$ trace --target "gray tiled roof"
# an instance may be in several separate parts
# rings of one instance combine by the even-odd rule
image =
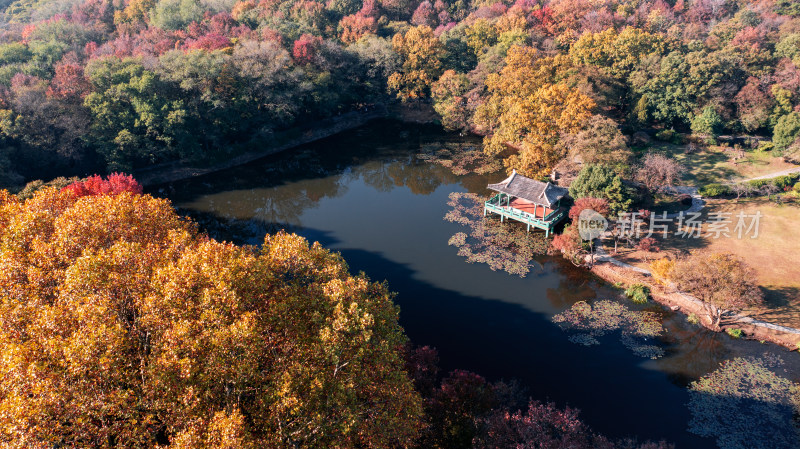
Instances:
[[[552,207],[556,202],[567,194],[568,190],[565,188],[534,180],[520,175],[514,170],[511,176],[499,183],[487,185],[489,189],[508,194],[508,195],[526,200],[543,206]]]

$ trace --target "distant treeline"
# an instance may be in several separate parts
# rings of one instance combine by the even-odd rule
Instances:
[[[543,175],[565,160],[600,161],[623,168],[631,162],[625,135],[644,127],[684,130],[712,137],[723,132],[773,135],[773,147],[779,154],[797,154],[800,124],[800,4],[791,0],[571,0],[498,2],[455,0],[328,0],[129,0],[17,0],[4,7],[0,47],[0,184],[19,185],[26,178],[45,177],[96,169],[124,170],[176,159],[203,161],[223,159],[254,143],[263,143],[275,131],[391,99],[432,101],[446,127],[486,133],[487,152],[506,155],[506,165],[531,175]]]

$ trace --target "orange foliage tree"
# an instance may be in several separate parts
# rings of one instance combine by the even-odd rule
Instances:
[[[408,447],[419,429],[420,401],[403,369],[401,350],[407,340],[397,322],[397,310],[385,285],[371,282],[363,275],[351,276],[342,258],[298,236],[282,233],[267,237],[261,248],[221,243],[197,233],[194,224],[178,216],[167,200],[131,193],[78,196],[69,191],[46,187],[24,203],[0,190],[0,446],[12,448],[51,447],[364,447]]]

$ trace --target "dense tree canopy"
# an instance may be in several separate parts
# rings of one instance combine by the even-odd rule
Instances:
[[[777,136],[777,152],[786,151],[796,138],[793,114],[800,112],[800,20],[794,2],[782,0],[742,2],[608,0],[601,2],[570,0],[471,2],[459,0],[332,0],[327,2],[283,0],[16,0],[3,8],[0,53],[0,136],[3,140],[3,181],[10,186],[22,178],[54,177],[68,170],[131,168],[178,159],[196,162],[226,158],[253,145],[265,145],[274,133],[296,125],[396,99],[431,102],[447,128],[484,133],[489,154],[503,154],[507,167],[534,176],[546,174],[563,161],[625,165],[630,155],[618,131],[629,134],[641,127],[664,127],[710,135],[745,132]],[[32,168],[30,160],[47,162]]]
[[[420,401],[403,369],[402,350],[405,340],[387,287],[350,274],[342,258],[291,234],[268,236],[260,249],[217,242],[197,234],[193,225],[178,216],[167,201],[133,193],[114,177],[106,194],[77,196],[72,189],[45,188],[23,203],[4,192],[0,216],[0,298],[0,337],[3,355],[0,359],[0,439],[6,447],[74,446],[93,447],[152,447],[159,443],[175,447],[403,447],[412,442],[419,427]]]

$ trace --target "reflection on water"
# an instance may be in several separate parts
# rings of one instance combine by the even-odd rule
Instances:
[[[494,379],[515,378],[524,383],[533,397],[579,408],[584,418],[597,430],[613,437],[636,435],[648,439],[666,439],[682,447],[714,447],[714,442],[688,433],[687,383],[715,369],[721,361],[737,356],[779,352],[775,347],[710,333],[686,322],[684,317],[653,307],[665,315],[663,346],[667,355],[659,360],[641,360],[612,337],[600,337],[602,345],[589,348],[573,344],[549,318],[578,302],[619,296],[619,292],[562,259],[541,257],[525,279],[491,270],[482,264],[466,264],[446,242],[463,227],[443,220],[450,192],[470,192],[486,195],[485,184],[499,180],[503,174],[456,176],[440,165],[423,162],[417,155],[420,148],[441,142],[478,144],[478,140],[443,133],[434,127],[376,122],[365,127],[245,166],[163,187],[161,191],[172,199],[175,205],[198,219],[213,237],[258,245],[266,232],[285,227],[342,253],[353,271],[363,271],[376,280],[387,280],[397,295],[402,324],[413,343],[438,347],[444,369],[464,368]],[[792,353],[786,359],[787,376],[797,378],[799,357]]]

